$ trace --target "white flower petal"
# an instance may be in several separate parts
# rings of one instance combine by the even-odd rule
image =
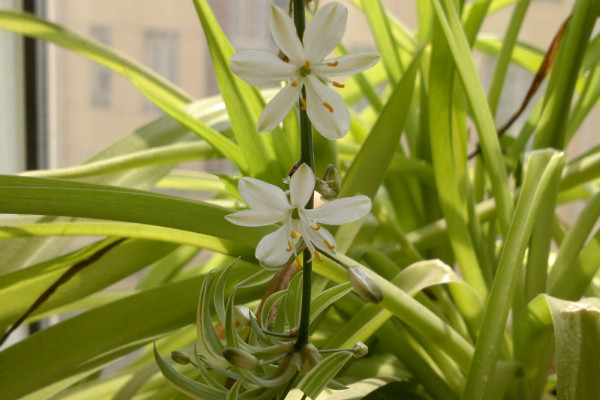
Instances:
[[[260,50],[249,50],[236,53],[230,58],[230,66],[232,71],[247,83],[256,86],[261,86],[274,85],[295,75],[297,67],[291,64],[284,62],[271,52]]]
[[[336,243],[334,238],[328,230],[308,218],[304,211],[309,211],[307,210],[300,210],[299,214],[301,222],[301,232],[305,242],[312,253],[314,253],[314,247],[334,255],[335,253]]]
[[[257,259],[265,264],[272,266],[278,266],[286,264],[294,254],[293,250],[289,249],[291,245],[293,249],[293,243],[291,243],[291,218],[285,224],[275,231],[262,238],[256,249],[255,255]]]
[[[305,57],[312,63],[316,63],[322,60],[335,49],[335,47],[339,44],[346,29],[347,13],[347,8],[338,3],[330,3],[320,8],[308,25],[304,34]]]
[[[300,222],[299,225],[298,230],[303,240],[306,245],[309,252],[310,252],[311,256],[310,260],[314,259],[313,258],[314,253],[315,249],[310,239],[310,227],[302,222]]]
[[[349,197],[334,200],[318,208],[304,211],[308,219],[329,225],[339,225],[354,221],[363,217],[368,214],[371,208],[371,200],[366,196],[359,196]]]
[[[346,135],[350,128],[350,115],[347,106],[339,94],[324,84],[312,73],[305,79],[307,110],[308,116],[311,121],[320,134],[326,138],[332,140],[338,139]]]
[[[265,214],[269,214],[280,217],[277,221],[282,219],[290,213],[292,208],[290,205],[286,195],[283,190],[276,186],[251,177],[243,177],[238,184],[238,190],[242,198],[251,208],[259,211]]]
[[[304,64],[304,49],[298,37],[294,23],[287,13],[278,6],[273,5],[269,17],[269,23],[272,36],[277,45],[293,64],[300,66]]]
[[[284,87],[266,106],[259,118],[257,128],[259,132],[267,132],[273,130],[287,115],[293,106],[295,101],[299,98],[301,91],[301,85],[297,81],[293,80],[289,84]],[[296,87],[292,86],[292,82],[297,82]]]
[[[315,175],[309,166],[303,163],[298,168],[291,177],[290,184],[290,202],[293,207],[303,209],[311,197],[313,196],[315,184]]]
[[[347,55],[327,60],[317,64],[311,65],[311,69],[318,75],[327,76],[343,76],[352,75],[372,67],[379,61],[380,57],[378,54],[370,53],[363,53],[359,54],[355,54]]]
[[[226,220],[232,223],[237,225],[254,227],[259,226],[269,225],[273,224],[282,220],[286,215],[282,215],[271,212],[267,213],[261,210],[251,209],[241,211],[231,214],[225,216]]]
[[[334,255],[336,251],[337,245],[334,236],[325,228],[321,227],[318,231],[314,231],[315,235],[313,242],[315,247],[316,247],[323,251]],[[313,236],[311,234],[311,239]]]

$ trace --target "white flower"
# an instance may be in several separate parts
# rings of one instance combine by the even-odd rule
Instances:
[[[316,209],[304,209],[313,194],[315,183],[314,173],[306,164],[302,164],[290,178],[289,200],[285,192],[276,186],[250,177],[244,177],[239,181],[238,190],[244,201],[249,205],[250,209],[227,215],[226,219],[234,224],[246,226],[260,226],[269,225],[284,220],[285,222],[280,228],[262,238],[256,249],[255,257],[266,265],[277,266],[286,264],[292,257],[296,257],[296,239],[302,238],[313,255],[320,257],[314,248],[333,254],[336,247],[335,238],[320,224],[339,225],[356,220],[364,216],[371,210],[371,200],[363,195],[334,200]]]
[[[293,21],[281,8],[272,5],[269,21],[273,39],[289,60],[288,64],[270,52],[259,50],[242,51],[233,55],[230,61],[231,70],[249,84],[259,86],[276,84],[287,79],[289,83],[267,104],[258,121],[258,131],[265,132],[272,130],[284,119],[299,97],[315,128],[327,139],[337,139],[343,137],[350,128],[350,114],[341,96],[325,84],[329,83],[338,88],[344,85],[332,81],[329,77],[351,75],[372,67],[378,62],[379,56],[375,54],[364,54],[350,55],[324,60],[326,56],[332,52],[341,40],[346,27],[347,9],[339,3],[329,3],[319,9],[306,28],[303,39],[304,45],[298,38]],[[301,97],[302,87],[306,87],[306,102]]]

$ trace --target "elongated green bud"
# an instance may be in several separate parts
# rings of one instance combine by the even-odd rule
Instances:
[[[246,369],[250,370],[254,370],[259,364],[259,360],[253,355],[240,349],[234,348],[227,348],[223,351],[223,355],[228,362],[237,367]]]
[[[377,284],[369,274],[360,267],[353,266],[348,269],[348,277],[355,290],[364,301],[376,304],[380,302],[383,298],[383,294]]]
[[[171,356],[172,360],[178,364],[184,365],[192,363],[192,361],[190,357],[187,353],[180,351],[172,351]]]
[[[368,354],[368,347],[362,342],[356,342],[353,347],[352,350],[353,356],[357,358],[361,358]]]

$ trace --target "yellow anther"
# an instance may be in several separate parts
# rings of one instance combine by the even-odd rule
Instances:
[[[305,67],[309,68],[310,66],[310,62],[307,60],[304,65]]]
[[[326,239],[323,239],[325,244],[326,244],[326,245],[330,250],[334,250],[335,249],[335,245],[330,244]]]
[[[292,245],[290,241],[288,239],[288,248],[285,250],[288,252],[292,251]]]
[[[340,84],[340,83],[334,81],[333,83],[332,81],[332,85],[335,87],[340,88],[344,88],[345,86],[344,84]]]
[[[307,105],[305,100],[302,98],[300,100],[301,104],[301,108],[304,112],[307,108]]]
[[[295,239],[297,236],[296,232],[292,230],[291,233],[291,238]]]
[[[322,257],[320,255],[316,249],[314,252],[314,254],[316,258],[319,262],[323,262],[324,261]]]
[[[296,256],[295,258],[296,266],[296,270],[299,271],[302,267],[299,257],[300,256]]]
[[[292,87],[297,87],[297,85],[298,85],[296,81],[292,81],[291,84]]]
[[[332,106],[328,103],[327,102],[323,102],[322,105],[326,107],[330,112],[333,112],[334,111]]]
[[[331,67],[336,67],[337,65],[338,67],[339,61],[335,60],[337,61],[331,63],[327,63],[327,65]]]
[[[321,228],[321,224],[319,223],[317,223],[316,227],[310,226],[310,228],[317,231]]]

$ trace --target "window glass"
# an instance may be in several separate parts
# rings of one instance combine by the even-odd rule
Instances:
[[[98,64],[94,64],[92,74],[92,86],[91,103],[92,107],[103,108],[110,108],[111,104],[111,92],[112,74],[110,70]],[[106,26],[95,25],[91,27],[90,32],[91,36],[102,43],[110,46],[112,44],[110,28]]]

